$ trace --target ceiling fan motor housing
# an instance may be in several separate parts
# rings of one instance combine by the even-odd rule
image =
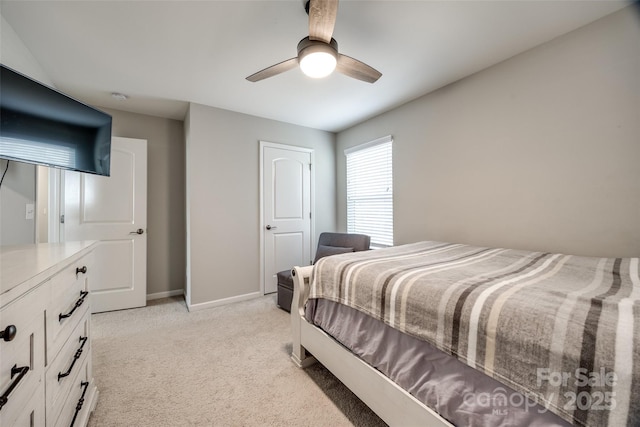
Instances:
[[[298,57],[299,61],[305,56],[311,53],[318,52],[325,52],[330,54],[334,56],[337,61],[338,55],[338,44],[336,40],[332,38],[329,44],[322,41],[316,40],[312,40],[311,41],[309,37],[305,37],[298,43],[297,47]]]

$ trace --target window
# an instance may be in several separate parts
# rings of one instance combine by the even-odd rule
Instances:
[[[345,150],[346,160],[347,190],[347,232],[370,235],[372,247],[385,247],[393,245],[393,191],[392,168],[392,137],[388,136]]]

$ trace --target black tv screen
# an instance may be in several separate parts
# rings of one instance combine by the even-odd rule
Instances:
[[[91,107],[0,64],[0,158],[110,176],[111,133],[112,119],[110,115]]]

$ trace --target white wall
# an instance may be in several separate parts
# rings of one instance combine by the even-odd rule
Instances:
[[[259,293],[259,270],[260,266],[259,169],[259,140],[311,148],[315,150],[315,190],[316,210],[314,214],[317,235],[323,231],[334,231],[336,226],[335,159],[335,135],[331,133],[191,103],[185,122],[187,161],[187,250],[188,302],[191,306]]]
[[[0,189],[0,246],[35,243],[35,219],[26,219],[26,204],[35,204],[36,195],[35,190],[36,179],[35,166],[12,161],[9,165],[5,178]],[[8,161],[0,159],[0,177],[4,172]]]
[[[36,167],[32,165],[18,162],[11,162],[4,180],[0,189],[0,245],[9,245],[35,243],[35,219],[27,220],[25,216],[26,204],[36,204]],[[0,14],[0,63],[24,74],[49,86],[53,86],[51,81],[36,60],[17,35],[9,23]],[[0,177],[5,170],[7,160],[0,160]]]
[[[337,140],[338,198],[338,224],[340,229],[346,229],[344,148],[389,134],[394,135],[394,231],[396,244],[425,240],[450,241],[482,245],[552,251],[597,256],[640,256],[640,25],[638,11],[629,7],[618,12],[338,134]]]

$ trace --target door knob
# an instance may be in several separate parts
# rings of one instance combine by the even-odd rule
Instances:
[[[277,229],[277,226],[275,226],[267,225],[266,228],[268,230]]]
[[[135,231],[130,232],[129,234],[136,234],[140,235],[144,233],[144,230],[141,228],[140,228]]]

